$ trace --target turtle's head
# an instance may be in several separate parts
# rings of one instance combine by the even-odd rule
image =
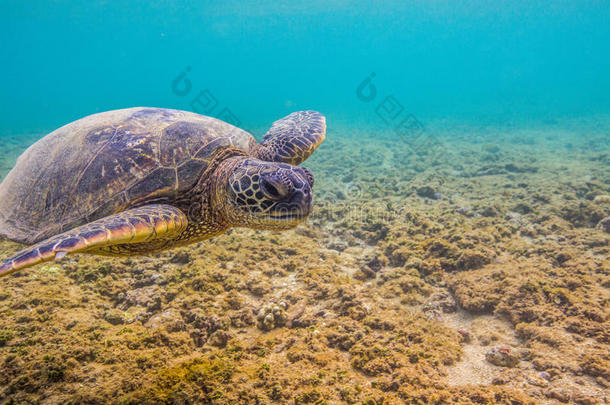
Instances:
[[[304,221],[311,212],[313,204],[312,189],[314,181],[313,174],[308,169],[283,163],[268,162],[252,158],[245,158],[231,170],[227,177],[225,201],[225,214],[233,226],[244,226],[257,229],[272,229],[279,230],[292,228]]]

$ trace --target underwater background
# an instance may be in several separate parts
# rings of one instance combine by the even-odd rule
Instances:
[[[0,7],[0,180],[26,148],[56,128],[93,113],[136,106],[175,108],[214,116],[252,132],[259,139],[275,121],[297,110],[314,109],[327,116],[327,140],[305,164],[316,176],[314,212],[306,223],[284,234],[238,229],[212,240],[150,257],[117,259],[76,256],[0,279],[0,403],[82,404],[87,403],[156,404],[235,403],[345,404],[474,404],[608,404],[610,380],[610,4],[606,1],[218,1],[1,1]],[[0,239],[0,260],[19,250],[18,244]]]
[[[270,122],[295,110],[313,108],[323,111],[332,123],[362,127],[373,118],[370,107],[355,97],[356,86],[373,71],[380,98],[393,93],[406,109],[422,119],[447,118],[489,123],[517,122],[531,124],[561,118],[606,113],[610,110],[610,53],[608,49],[610,9],[606,1],[494,1],[388,1],[383,3],[362,1],[255,2],[107,1],[82,2],[74,1],[6,1],[2,2],[1,97],[0,133],[52,129],[91,113],[134,106],[160,106],[187,110],[199,91],[208,89],[219,104],[210,114],[215,115],[227,107],[245,127],[265,131]],[[188,78],[192,84],[192,92],[181,97],[171,90],[172,81],[189,66]]]

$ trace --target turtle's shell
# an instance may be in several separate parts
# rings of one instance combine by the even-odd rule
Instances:
[[[16,165],[0,185],[0,234],[18,242],[33,243],[83,224],[150,200],[166,199],[170,201],[193,187],[205,170],[213,153],[219,149],[232,146],[248,152],[253,138],[249,133],[217,119],[183,111],[153,108],[130,108],[91,115],[60,128],[46,136],[26,150],[19,158]]]

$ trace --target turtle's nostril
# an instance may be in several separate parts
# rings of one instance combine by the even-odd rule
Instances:
[[[310,192],[306,192],[304,195],[304,201],[308,207],[309,206],[311,205],[313,200],[312,195]]]
[[[311,196],[312,192],[311,186],[308,184],[306,184],[303,188],[303,192],[305,196]]]
[[[288,203],[294,204],[294,206],[299,207],[300,210],[308,212],[311,208],[313,199],[311,191],[308,185],[305,185],[303,188],[295,190],[294,191]]]

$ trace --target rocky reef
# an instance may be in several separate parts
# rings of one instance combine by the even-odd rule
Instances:
[[[610,214],[610,150],[589,145],[603,139],[592,137],[582,144],[567,143],[548,134],[512,131],[485,138],[459,132],[441,140],[438,150],[413,151],[409,144],[380,134],[345,137],[331,128],[327,141],[306,164],[316,173],[316,210],[307,223],[289,232],[277,233],[237,229],[207,242],[148,257],[117,259],[76,256],[14,274],[0,280],[0,403],[81,404],[404,404],[605,404],[610,383],[610,276],[608,218]],[[20,249],[16,243],[0,241],[0,257]]]

